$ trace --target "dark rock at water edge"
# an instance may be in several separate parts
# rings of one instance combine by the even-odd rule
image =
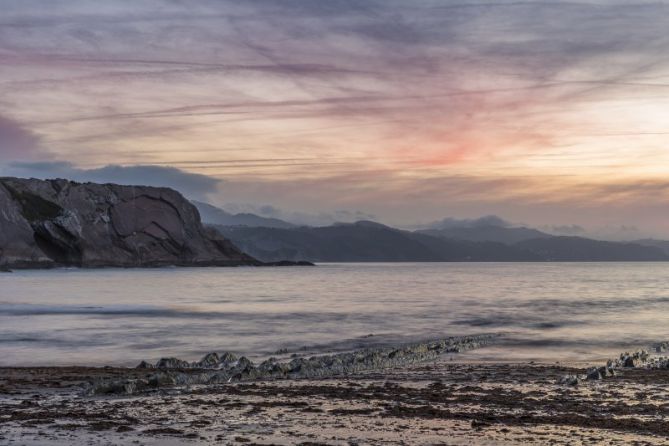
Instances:
[[[65,180],[49,180],[0,178],[0,269],[71,267],[147,267],[176,266],[222,266],[263,265],[263,263],[244,253],[214,229],[202,226],[197,209],[180,194],[172,189],[140,186],[124,186],[111,184],[78,183]]]
[[[140,369],[154,369],[155,367],[154,365],[149,363],[145,361],[141,361],[141,363],[135,368]]]
[[[170,369],[172,368],[176,369],[183,368],[190,368],[190,363],[176,358],[162,358],[155,366],[155,368],[166,369],[164,368]]]
[[[656,345],[653,348],[656,354],[651,354],[646,350],[642,350],[632,353],[626,352],[620,355],[618,359],[608,361],[607,366],[612,369],[626,369],[635,368],[658,369],[669,369],[669,357],[659,355],[659,353],[664,353],[669,345],[666,341]]]
[[[297,261],[281,260],[283,261],[265,262],[264,261],[263,266],[280,266],[278,267],[285,266],[315,266],[314,263],[307,261]]]
[[[488,334],[444,339],[395,347],[373,348],[331,355],[313,356],[308,358],[298,357],[284,363],[272,357],[257,365],[245,357],[238,357],[231,353],[209,353],[199,361],[190,363],[176,358],[162,358],[154,367],[144,361],[137,367],[146,369],[155,368],[156,372],[146,379],[118,380],[93,383],[87,392],[91,394],[132,394],[164,387],[191,385],[202,385],[261,379],[283,379],[324,378],[411,364],[435,359],[441,355],[448,353],[456,353],[481,347],[490,343],[498,335]]]
[[[598,381],[617,376],[618,372],[633,369],[669,369],[669,357],[659,355],[659,353],[665,353],[669,347],[669,342],[661,342],[653,346],[654,354],[649,353],[647,350],[639,350],[631,353],[627,352],[620,354],[618,358],[607,361],[606,366],[592,367],[588,368],[585,374],[581,375],[566,375],[558,380],[558,384],[571,386],[575,386],[584,381]]]

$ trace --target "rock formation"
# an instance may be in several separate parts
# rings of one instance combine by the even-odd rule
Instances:
[[[190,363],[176,358],[161,358],[155,366],[142,361],[137,368],[157,370],[148,379],[108,380],[93,383],[84,391],[89,394],[133,394],[167,387],[197,385],[207,385],[241,381],[273,379],[309,379],[348,375],[434,360],[444,354],[457,353],[482,347],[491,343],[500,335],[497,334],[484,334],[470,336],[454,337],[399,346],[371,348],[328,355],[313,356],[308,358],[296,356],[288,362],[281,362],[272,357],[257,365],[244,356],[239,357],[229,352],[208,354],[199,361]]]
[[[171,189],[140,186],[123,186],[111,184],[78,183],[60,179],[46,181],[34,179],[0,178],[0,269],[17,268],[46,268],[62,266],[95,267],[209,266],[260,265],[258,261],[242,252],[215,230],[202,227],[197,209],[179,193]]]
[[[557,381],[559,384],[575,386],[584,381],[594,381],[616,376],[617,371],[628,369],[642,368],[647,369],[669,369],[669,357],[659,354],[664,353],[669,349],[669,342],[665,341],[654,345],[652,349],[655,353],[650,353],[645,350],[641,350],[631,353],[627,352],[623,353],[616,359],[608,360],[606,366],[590,367],[584,375],[566,375]]]

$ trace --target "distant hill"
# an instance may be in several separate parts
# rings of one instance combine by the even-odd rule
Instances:
[[[669,256],[669,241],[664,240],[650,239],[643,239],[641,240],[637,240],[633,242],[633,243],[645,246],[649,246],[656,247],[662,250],[665,254]]]
[[[461,226],[449,227],[441,229],[429,229],[418,231],[417,232],[441,238],[462,240],[475,241],[492,241],[507,244],[513,244],[527,240],[553,237],[550,235],[534,229],[523,227],[511,227],[487,225],[485,226]]]
[[[469,219],[461,219],[449,217],[430,223],[423,229],[436,229],[459,228],[465,227],[469,228],[493,226],[498,227],[511,227],[513,224],[496,215],[488,215],[477,218]]]
[[[350,224],[339,224],[323,227],[276,228],[215,226],[219,231],[243,251],[263,261],[290,260],[305,260],[319,262],[381,262],[520,261],[632,261],[669,260],[669,256],[657,248],[628,243],[604,242],[574,237],[554,237],[541,233],[541,237],[513,243],[494,241],[459,240],[454,238],[435,237],[422,231],[418,232],[403,231],[376,223],[364,221]]]
[[[669,260],[669,256],[660,248],[652,246],[644,246],[640,244],[600,241],[577,237],[557,236],[555,237],[528,240],[517,243],[516,247],[532,251],[547,261],[652,261]]]
[[[393,262],[410,261],[439,261],[440,257],[426,246],[413,240],[401,231],[374,224],[361,223],[357,224],[340,224],[324,227],[272,228],[226,227],[217,226],[220,232],[231,239],[241,250],[248,253],[253,252],[260,258],[269,259],[313,259],[322,262],[389,261]]]
[[[191,201],[197,208],[200,214],[203,223],[212,225],[231,226],[265,227],[272,228],[291,228],[297,226],[288,222],[279,219],[262,217],[251,213],[246,213],[232,214],[212,205],[197,201]]]

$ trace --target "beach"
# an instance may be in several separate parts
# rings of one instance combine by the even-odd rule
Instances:
[[[123,445],[127,444],[166,445],[189,444],[298,444],[309,445],[402,444],[486,445],[507,444],[635,444],[642,445],[665,444],[669,439],[669,397],[664,390],[669,379],[669,369],[650,369],[643,367],[616,368],[615,376],[569,384],[564,382],[565,376],[584,376],[592,364],[493,362],[476,360],[470,353],[449,353],[426,361],[315,379],[244,379],[235,382],[206,385],[167,386],[132,394],[90,395],[91,383],[146,379],[158,372],[154,369],[98,367],[0,368],[0,444]],[[201,370],[184,368],[177,373],[197,375]]]

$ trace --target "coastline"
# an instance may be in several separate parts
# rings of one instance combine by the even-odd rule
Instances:
[[[3,264],[0,268],[0,273],[10,273],[14,271],[36,271],[70,269],[93,270],[118,269],[124,270],[129,269],[191,268],[216,268],[249,267],[306,266],[373,264],[395,265],[414,264],[521,264],[557,265],[570,264],[668,264],[669,260],[561,260],[557,261],[547,260],[541,260],[531,261],[521,260],[469,261],[375,261],[352,261],[330,262],[299,260],[285,260],[264,262],[257,260],[253,261],[187,262],[182,263],[176,262],[156,262],[133,265],[108,263],[100,264],[73,265],[67,264],[56,264],[48,262],[22,262],[14,264]]]
[[[210,384],[172,385],[130,395],[90,395],[90,383],[149,378],[157,369],[97,367],[0,367],[0,441],[15,444],[203,444],[308,444],[312,445],[391,444],[630,444],[665,444],[669,439],[669,398],[663,390],[669,380],[668,368],[617,367],[614,376],[565,384],[564,376],[584,376],[590,371],[586,364],[563,364],[471,361],[466,354],[452,353],[423,360],[329,376],[283,379],[271,377]],[[202,369],[178,369],[178,373],[197,375]]]
[[[10,264],[0,267],[0,272],[10,273],[14,271],[31,271],[48,270],[71,269],[91,270],[112,269],[143,269],[176,268],[219,268],[242,267],[278,267],[301,266],[316,266],[316,264],[306,261],[287,261],[265,262],[258,261],[252,262],[229,261],[213,262],[208,261],[206,262],[188,262],[184,263],[166,262],[157,262],[135,265],[110,264],[90,265],[73,265],[46,263],[32,263]]]

